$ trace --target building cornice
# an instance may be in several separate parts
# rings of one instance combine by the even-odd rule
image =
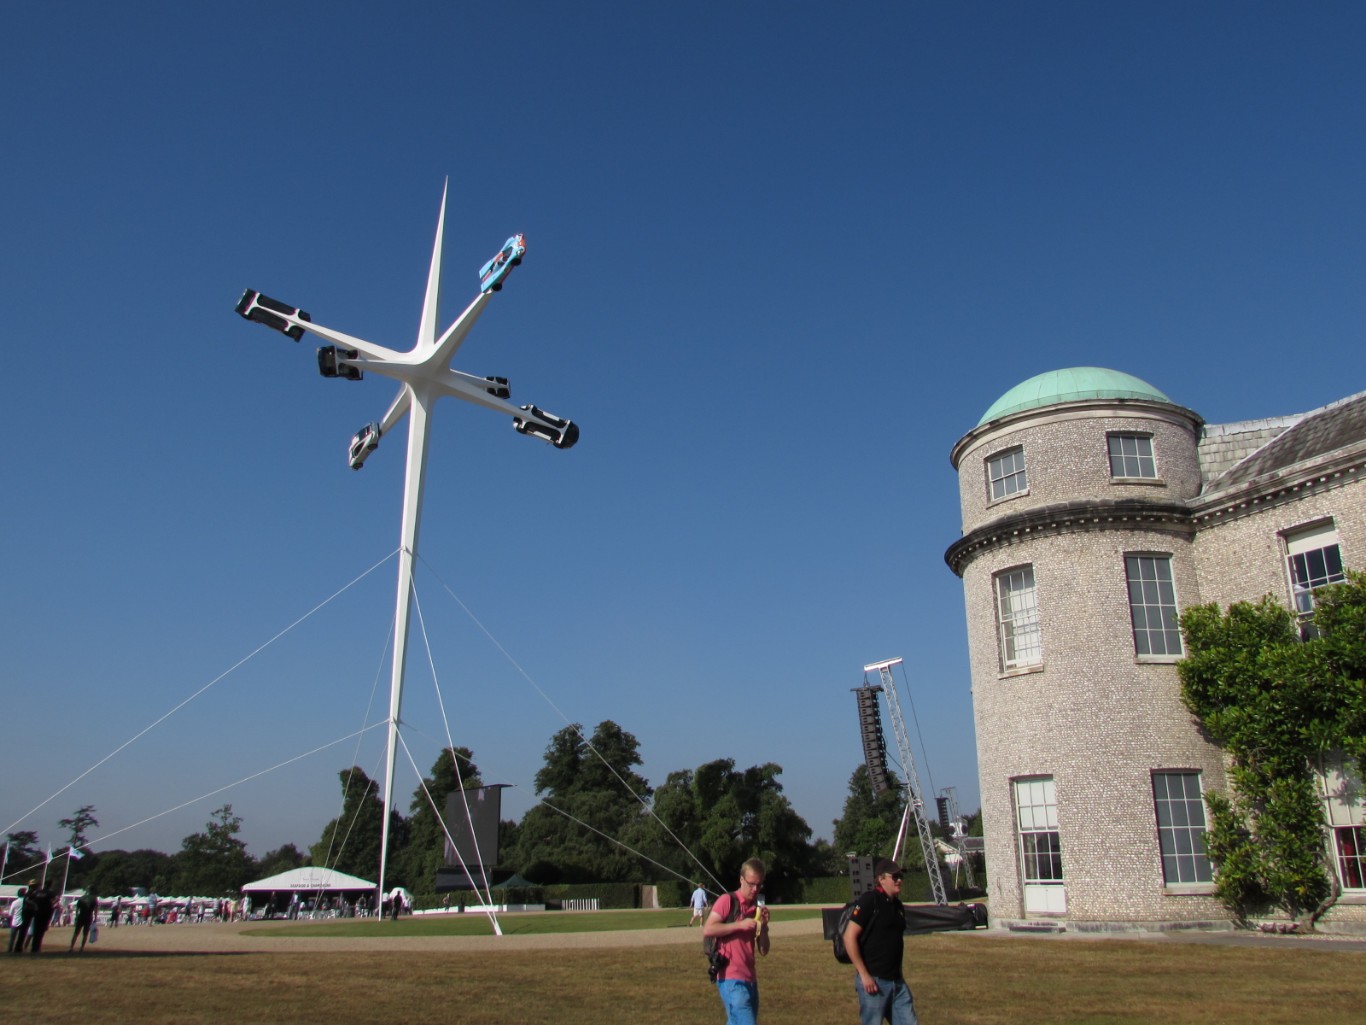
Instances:
[[[1282,504],[1301,500],[1309,495],[1360,482],[1366,478],[1366,442],[1330,453],[1328,457],[1304,461],[1237,485],[1199,496],[1188,503],[1195,525],[1201,528],[1259,513]]]
[[[1103,398],[1060,402],[1012,413],[979,425],[963,436],[953,447],[950,454],[951,464],[957,469],[965,453],[989,436],[1027,424],[1035,425],[1066,420],[1137,416],[1150,419],[1158,419],[1179,424],[1197,437],[1204,424],[1203,419],[1192,410],[1170,403],[1144,399]]]
[[[961,577],[967,565],[981,553],[1033,538],[1078,532],[1140,529],[1188,537],[1194,534],[1195,524],[1190,510],[1185,503],[1129,500],[1084,500],[1057,504],[1004,516],[967,533],[947,549],[944,559],[955,574]]]

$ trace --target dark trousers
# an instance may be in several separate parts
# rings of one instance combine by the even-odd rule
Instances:
[[[35,954],[40,953],[44,936],[48,927],[48,923],[35,921],[31,929],[31,936],[29,946],[30,952]]]
[[[29,930],[29,923],[25,921],[18,926],[12,927],[9,944],[9,952],[14,953],[18,953],[22,952],[25,946]]]

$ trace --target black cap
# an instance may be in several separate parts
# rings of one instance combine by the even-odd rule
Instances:
[[[884,875],[889,875],[902,874],[902,868],[889,858],[883,858],[877,862],[874,873],[876,878],[880,878]]]

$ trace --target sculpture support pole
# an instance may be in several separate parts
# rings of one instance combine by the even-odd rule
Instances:
[[[418,541],[424,484],[424,474],[430,423],[430,406],[436,396],[420,385],[413,392],[411,407],[400,543],[389,717],[379,878],[378,907],[382,905],[385,887],[397,741],[413,595],[413,573]]]

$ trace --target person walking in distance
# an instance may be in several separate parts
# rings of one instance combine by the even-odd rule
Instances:
[[[845,948],[856,971],[855,987],[859,999],[860,1025],[880,1025],[885,1021],[895,1025],[918,1025],[912,996],[903,974],[905,915],[900,896],[903,871],[893,860],[883,858],[877,863],[874,871],[876,886],[858,898],[844,933]]]
[[[692,915],[688,924],[690,926],[696,923],[705,921],[705,914],[707,903],[707,893],[699,883],[691,895],[690,901],[692,910]]]
[[[741,866],[739,887],[735,892],[724,894],[714,903],[703,927],[703,936],[715,938],[720,965],[716,977],[718,992],[727,1014],[726,1025],[757,1025],[760,1001],[755,968],[755,952],[765,956],[769,953],[770,941],[768,929],[769,913],[760,896],[766,873],[764,862],[754,857]]]

